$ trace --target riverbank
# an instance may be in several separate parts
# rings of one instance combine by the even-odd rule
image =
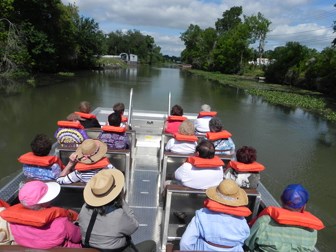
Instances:
[[[208,72],[199,70],[189,69],[187,70],[191,73],[206,78],[206,79],[216,81],[224,85],[233,87],[243,89],[248,93],[252,95],[256,95],[261,97],[266,101],[273,104],[294,108],[299,108],[317,114],[323,118],[336,123],[336,112],[335,101],[331,101],[324,97],[322,93],[305,90],[284,85],[263,83],[258,82],[255,78],[251,77],[234,75],[227,75],[219,73]]]

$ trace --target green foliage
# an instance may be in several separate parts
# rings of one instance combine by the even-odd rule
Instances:
[[[218,33],[222,34],[229,31],[233,29],[238,25],[242,23],[242,21],[240,17],[242,15],[242,11],[243,11],[241,6],[237,7],[236,5],[228,10],[224,12],[223,11],[222,17],[221,19],[217,19],[215,26]]]

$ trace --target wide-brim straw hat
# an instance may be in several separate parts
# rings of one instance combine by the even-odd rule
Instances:
[[[81,145],[79,145],[76,151],[77,159],[80,162],[86,164],[91,164],[95,163],[101,159],[106,154],[107,150],[107,145],[104,143],[98,140],[92,139],[87,139],[83,141]]]
[[[207,197],[219,203],[230,206],[243,206],[248,204],[248,199],[247,195],[245,191],[239,187],[235,181],[229,179],[224,179],[218,186],[207,188],[206,193]]]
[[[121,192],[124,186],[125,180],[123,173],[119,170],[115,168],[111,169],[104,169],[100,171],[94,176],[92,177],[86,185],[83,192],[84,199],[87,204],[91,206],[96,207],[102,206],[107,204],[116,198]]]

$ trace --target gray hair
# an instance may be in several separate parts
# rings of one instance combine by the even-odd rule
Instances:
[[[213,117],[209,122],[209,128],[211,132],[218,132],[222,131],[223,128],[221,120],[217,117]]]

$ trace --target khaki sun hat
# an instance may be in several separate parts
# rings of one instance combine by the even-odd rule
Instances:
[[[125,180],[123,173],[119,170],[115,168],[111,169],[104,169],[100,171],[94,176],[92,177],[86,185],[83,192],[84,199],[87,204],[94,207],[97,207],[105,205],[115,199],[121,192],[124,186]]]
[[[106,154],[107,150],[107,145],[104,143],[98,140],[91,139],[87,139],[83,141],[81,145],[79,145],[76,151],[77,159],[80,162],[86,164],[91,164],[95,163],[101,159]]]
[[[219,203],[230,206],[243,206],[248,204],[248,198],[246,192],[237,185],[235,181],[229,179],[225,179],[218,186],[207,188],[206,193],[207,197]]]

